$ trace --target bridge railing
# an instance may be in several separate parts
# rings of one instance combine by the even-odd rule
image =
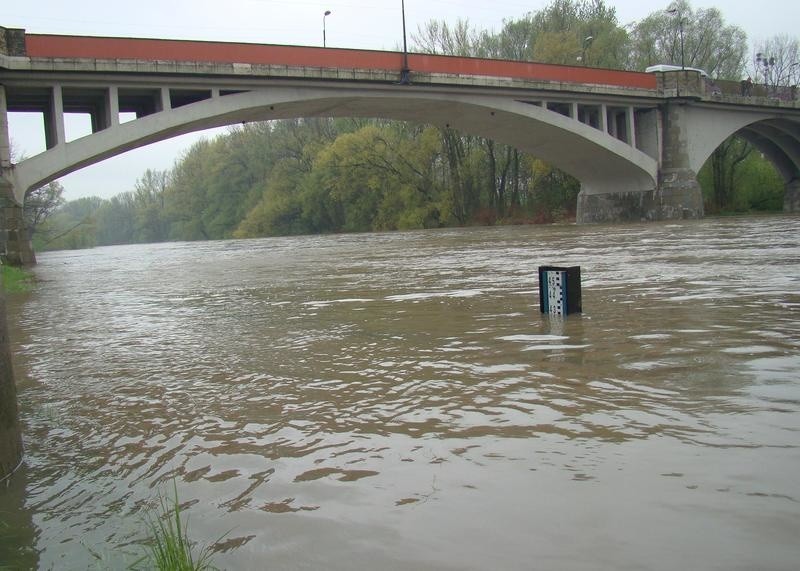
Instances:
[[[708,95],[712,96],[716,95],[735,96],[750,98],[762,98],[773,99],[786,102],[792,102],[797,101],[800,96],[798,92],[797,86],[772,86],[760,84],[755,84],[746,80],[739,81],[721,80],[715,80],[707,79],[707,83]]]
[[[771,86],[760,84],[755,84],[746,80],[741,81],[717,80],[701,75],[698,71],[690,70],[673,70],[675,71],[656,72],[659,93],[666,97],[673,97],[703,99],[713,100],[719,98],[728,100],[732,98],[738,103],[750,102],[761,105],[789,104],[797,106],[800,99],[797,86]]]

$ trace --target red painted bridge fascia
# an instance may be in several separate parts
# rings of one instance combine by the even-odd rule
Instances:
[[[231,63],[350,69],[385,70],[401,70],[403,63],[403,54],[398,52],[225,42],[161,39],[99,37],[37,34],[26,34],[26,56],[37,58],[72,58]],[[603,85],[644,89],[657,89],[655,74],[595,68],[503,60],[409,53],[408,66],[412,72],[499,77],[545,81]]]

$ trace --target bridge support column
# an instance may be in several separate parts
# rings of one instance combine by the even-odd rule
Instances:
[[[648,221],[702,218],[704,213],[702,192],[691,164],[686,136],[689,131],[684,107],[679,104],[668,103],[661,110],[660,129],[662,134],[661,143],[661,165],[657,187],[653,189],[599,193],[585,187],[578,196],[577,223]],[[620,181],[622,186],[626,181]]]
[[[2,263],[14,266],[34,265],[36,261],[35,256],[23,214],[23,207],[16,202],[13,191],[13,184],[0,177],[0,256]]]
[[[702,193],[693,173],[677,172],[671,174],[656,190],[596,194],[583,191],[578,195],[577,214],[577,223],[603,223],[630,222],[701,218],[703,214]]]
[[[795,213],[800,212],[800,179],[795,179],[785,184],[784,207],[784,212],[790,212]]]

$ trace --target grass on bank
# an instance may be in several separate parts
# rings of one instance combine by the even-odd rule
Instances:
[[[173,482],[174,494],[172,498],[159,496],[159,508],[155,514],[151,513],[147,517],[147,525],[149,529],[149,536],[146,549],[147,553],[133,565],[130,569],[157,569],[161,571],[203,571],[216,569],[211,564],[212,553],[210,546],[203,547],[195,558],[192,544],[188,536],[188,517],[183,519],[177,492],[177,487]]]
[[[1,265],[2,284],[6,293],[17,293],[30,291],[33,286],[34,277],[32,273],[25,269],[7,265]]]
[[[173,481],[173,497],[165,497],[159,493],[159,507],[146,516],[146,525],[149,531],[146,543],[146,553],[128,568],[135,570],[141,569],[165,571],[210,571],[215,569],[211,563],[212,550],[210,546],[203,547],[195,557],[192,544],[188,536],[188,517],[183,516],[177,492],[177,486]],[[0,278],[3,290],[7,293],[15,293],[31,291],[35,278],[29,270],[0,264]],[[106,559],[90,549],[90,553],[101,563]],[[0,563],[0,571],[7,569]],[[45,409],[45,416],[52,414]],[[0,522],[1,529],[5,522]]]

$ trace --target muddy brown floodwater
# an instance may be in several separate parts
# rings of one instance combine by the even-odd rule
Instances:
[[[114,247],[40,254],[35,292],[8,299],[27,455],[23,469],[0,492],[0,564],[43,569],[123,568],[139,555],[145,509],[175,484],[195,541],[213,545],[217,567],[234,569],[797,569],[800,549],[800,217],[780,216],[625,226],[515,227]],[[558,319],[539,315],[536,267],[549,264],[582,266],[584,315]]]

